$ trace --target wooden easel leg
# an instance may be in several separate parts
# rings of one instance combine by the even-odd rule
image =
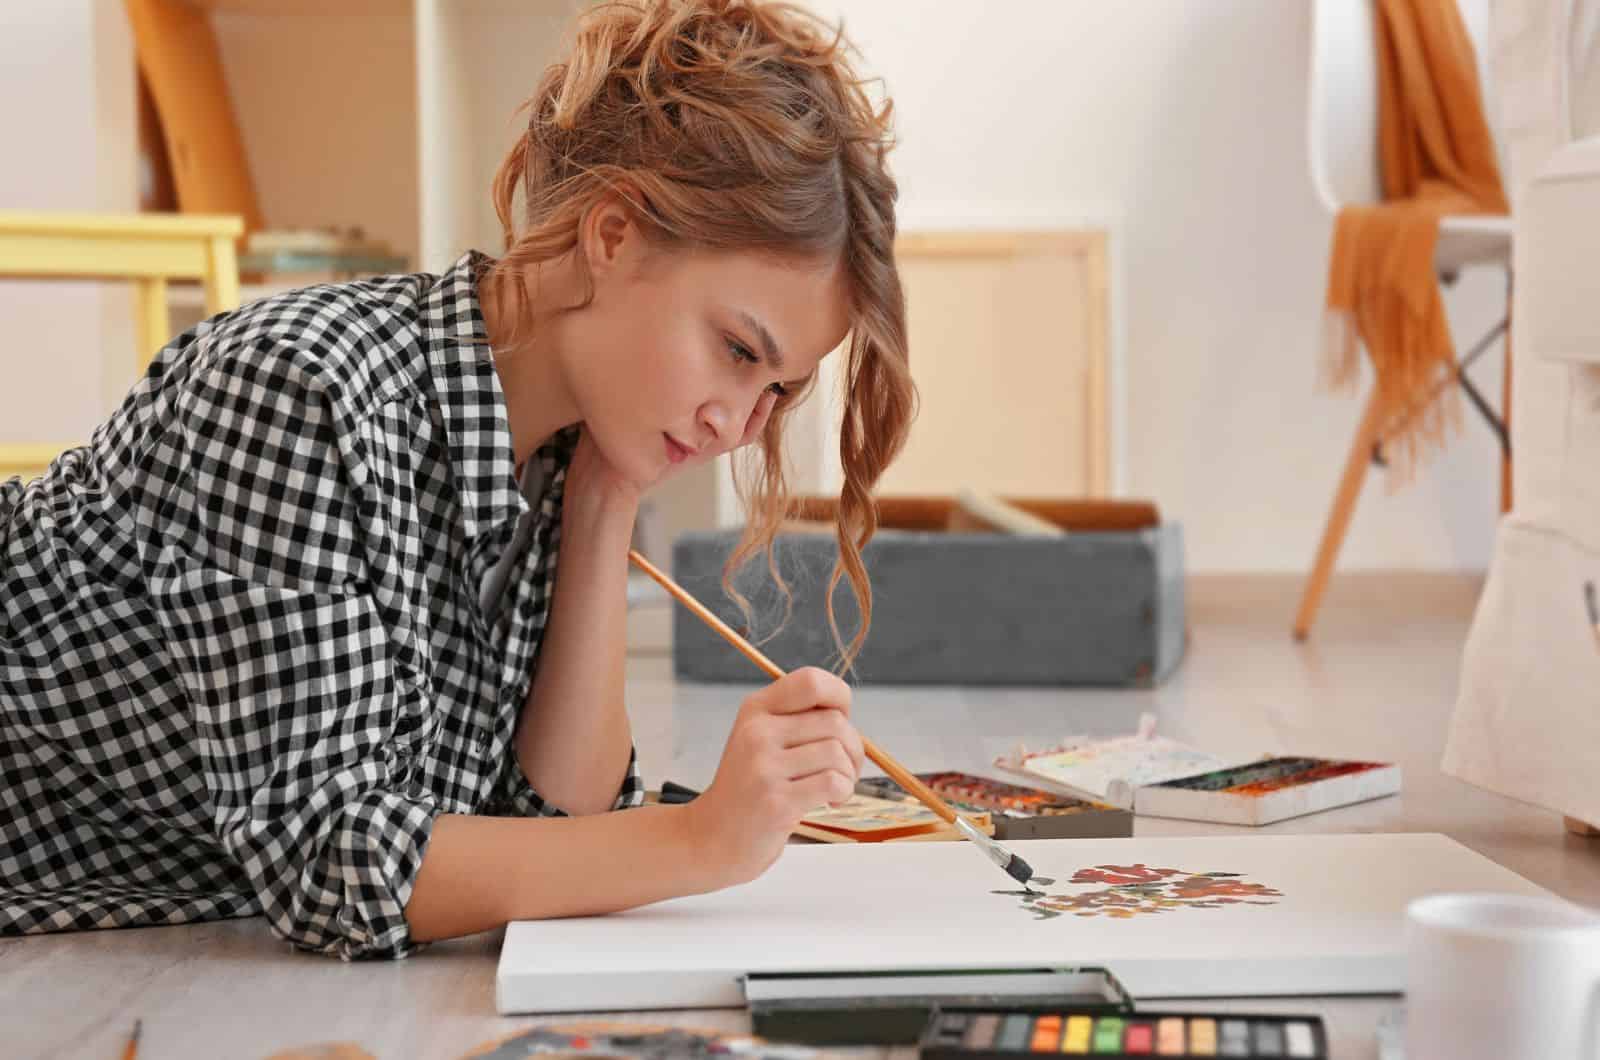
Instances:
[[[1307,638],[1359,496],[1379,430],[1380,410],[1377,390],[1375,386],[1370,394],[1352,445],[1334,502],[1328,518],[1312,570],[1303,592],[1293,631],[1294,639],[1303,641]]]
[[[1566,829],[1569,833],[1586,838],[1595,838],[1600,837],[1600,829],[1577,818],[1569,817],[1563,817]]]

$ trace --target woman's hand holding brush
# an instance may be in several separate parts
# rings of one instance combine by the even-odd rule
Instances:
[[[810,666],[787,674],[744,700],[732,727],[714,781],[697,799],[685,805],[690,834],[708,862],[726,870],[727,886],[755,879],[778,858],[795,825],[807,813],[825,804],[839,805],[850,798],[864,762],[863,742],[850,719],[851,689],[840,677]]]
[[[1006,874],[1026,886],[1036,877],[1028,863],[982,832],[967,818],[957,813],[916,776],[871,742],[857,736],[864,752],[898,784],[973,843]],[[630,561],[646,573],[676,599],[779,684],[783,683],[785,672],[636,550],[629,550]],[[1047,885],[1054,879],[1037,877],[1038,882]],[[849,690],[845,686],[843,693],[847,705]]]

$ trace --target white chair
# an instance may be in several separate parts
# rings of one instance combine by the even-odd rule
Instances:
[[[1378,151],[1378,95],[1373,0],[1314,0],[1308,114],[1309,167],[1316,194],[1331,218],[1344,206],[1381,200]],[[1510,450],[1506,424],[1464,372],[1507,331],[1509,320],[1512,224],[1510,216],[1462,215],[1442,218],[1434,262],[1443,282],[1452,284],[1462,268],[1488,264],[1506,269],[1508,314],[1459,359],[1453,376],[1499,436],[1502,446],[1501,509],[1510,506]],[[1300,641],[1307,637],[1362,487],[1369,461],[1383,465],[1380,416],[1375,396],[1369,396],[1344,469],[1292,630]],[[1489,0],[1459,0],[1462,16],[1474,44],[1486,109],[1493,130],[1487,58]],[[1507,394],[1509,398],[1510,339],[1506,339]]]

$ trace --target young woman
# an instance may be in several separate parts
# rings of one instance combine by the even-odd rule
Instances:
[[[783,424],[825,355],[848,337],[839,563],[870,618],[870,593],[858,551],[876,528],[868,492],[902,443],[913,411],[901,293],[893,258],[895,184],[885,168],[889,107],[875,108],[847,60],[844,40],[800,9],[749,0],[633,0],[587,13],[566,59],[546,72],[528,106],[528,127],[497,173],[493,192],[507,244],[497,261],[470,251],[447,270],[296,290],[205,321],[167,346],[89,445],[63,453],[41,479],[0,484],[0,934],[176,922],[262,913],[282,939],[343,958],[405,956],[424,943],[530,918],[601,913],[747,881],[764,871],[807,809],[847,797],[863,758],[846,683],[821,669],[797,671],[743,701],[712,785],[691,805],[643,807],[623,698],[626,553],[641,492],[675,470],[751,443],[760,447],[740,561],[767,546],[788,504],[780,465]]]

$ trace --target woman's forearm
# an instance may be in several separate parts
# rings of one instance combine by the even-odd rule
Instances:
[[[557,578],[536,672],[517,727],[516,757],[530,783],[546,801],[574,816],[611,810],[627,768],[633,741],[624,702],[628,552],[637,506],[605,499],[587,503],[572,503],[564,513]]]
[[[653,805],[617,812],[565,818],[505,818],[444,814],[436,818],[405,913],[413,939],[422,943],[494,929],[512,920],[603,914],[683,895],[702,893],[724,886],[715,854],[698,849],[690,805]]]

